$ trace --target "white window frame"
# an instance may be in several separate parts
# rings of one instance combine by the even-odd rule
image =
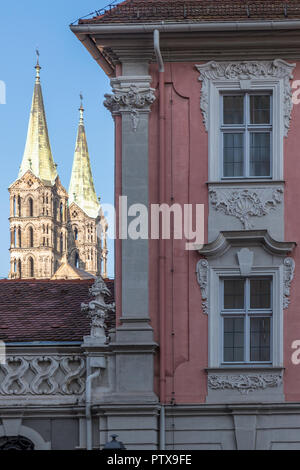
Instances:
[[[209,182],[221,181],[225,180],[242,181],[283,180],[283,148],[284,126],[283,86],[282,80],[274,78],[267,78],[263,79],[241,80],[209,80],[209,102],[208,125]],[[233,177],[223,178],[223,158],[220,158],[222,148],[221,144],[219,124],[221,121],[221,108],[220,103],[222,94],[225,94],[229,92],[234,93],[248,92],[249,93],[255,92],[268,93],[272,94],[272,114],[271,118],[272,126],[272,136],[271,140],[272,158],[271,166],[272,170],[271,177]]]
[[[226,180],[247,179],[255,179],[259,180],[264,179],[272,179],[273,169],[273,96],[271,92],[263,91],[250,91],[240,90],[235,92],[227,92],[220,93],[220,115],[219,130],[220,134],[219,138],[220,142],[220,179],[226,181]],[[268,132],[270,135],[270,171],[269,175],[259,176],[250,176],[250,132]],[[224,176],[224,135],[227,133],[239,133],[243,134],[243,145],[244,149],[243,164],[243,176]],[[256,96],[266,95],[270,96],[270,124],[251,124],[249,119],[250,115],[250,96]],[[224,115],[224,96],[243,96],[243,124],[237,124],[227,125],[223,123]]]
[[[221,327],[221,338],[222,344],[221,348],[222,352],[222,366],[233,365],[268,365],[272,364],[272,358],[273,352],[272,341],[270,341],[270,361],[250,361],[250,356],[250,318],[270,318],[270,338],[273,338],[273,277],[260,276],[258,274],[254,276],[241,277],[241,276],[233,278],[227,276],[220,279],[220,304],[219,308]],[[225,362],[224,357],[224,318],[244,318],[244,349],[245,361],[229,361]],[[264,279],[269,279],[271,282],[271,300],[269,309],[257,309],[259,312],[249,308],[250,292],[250,280],[255,279],[255,278]],[[224,280],[231,279],[244,280],[244,309],[224,309]]]
[[[241,277],[239,268],[219,268],[210,266],[209,271],[209,289],[208,328],[208,368],[239,368],[276,367],[283,367],[283,267],[282,265],[277,267],[253,267],[249,277],[267,277],[272,278],[272,318],[271,363],[252,362],[254,363],[223,363],[223,331],[220,312],[221,298],[222,292],[220,288],[221,279],[228,278]]]

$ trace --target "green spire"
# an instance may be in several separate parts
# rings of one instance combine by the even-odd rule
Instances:
[[[81,104],[79,109],[80,115],[73,164],[71,178],[69,188],[69,205],[74,202],[89,216],[94,218],[98,215],[99,207],[93,181],[86,137],[83,117],[84,109],[82,103],[82,97],[80,94]]]
[[[27,170],[31,170],[37,177],[45,181],[49,181],[53,184],[57,175],[56,168],[53,159],[49,139],[46,119],[40,80],[40,74],[39,55],[37,50],[36,76],[28,127],[27,138],[24,153],[18,177],[20,178]]]

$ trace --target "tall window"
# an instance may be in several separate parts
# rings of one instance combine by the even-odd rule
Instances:
[[[60,252],[63,253],[63,235],[61,232],[60,237]]]
[[[21,247],[22,245],[22,240],[21,229],[19,226],[18,231],[18,246]]]
[[[22,278],[22,264],[20,259],[18,262],[18,270],[19,278]]]
[[[271,144],[272,140],[272,97],[271,93],[245,93],[225,94],[221,95],[222,112],[221,113],[221,129],[223,173],[223,178],[245,178],[270,177],[272,174],[272,148]]]
[[[61,202],[60,207],[60,220],[62,223],[63,219],[63,205]]]
[[[33,215],[33,202],[32,198],[29,198],[28,203],[29,216],[32,217]]]
[[[34,245],[34,235],[33,228],[31,227],[29,227],[29,247],[33,247]]]
[[[30,277],[34,277],[34,262],[33,258],[30,257],[28,261],[29,267],[29,275]]]
[[[79,256],[77,252],[76,251],[75,256],[74,263],[76,268],[79,268]]]
[[[18,215],[20,218],[21,214],[21,198],[22,197],[18,196]]]
[[[221,316],[223,328],[223,363],[267,363],[271,362],[271,341],[272,319],[272,307],[271,296],[272,282],[270,278],[254,278],[225,279],[221,280],[222,294]]]
[[[17,211],[16,206],[17,205],[16,202],[16,198],[14,195],[13,200],[13,216],[16,216],[17,215]]]
[[[78,240],[78,230],[76,226],[74,229],[74,239],[77,240]]]

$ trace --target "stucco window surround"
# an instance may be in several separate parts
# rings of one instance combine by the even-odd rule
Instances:
[[[272,316],[271,363],[265,367],[283,367],[283,311],[289,306],[290,287],[294,276],[295,262],[289,255],[295,246],[295,242],[278,242],[271,237],[267,230],[250,230],[248,231],[224,231],[220,233],[216,240],[196,249],[203,257],[198,262],[196,268],[197,280],[201,290],[203,313],[208,315],[208,368],[236,368],[236,364],[223,364],[223,334],[221,308],[222,289],[220,288],[222,279],[231,278],[264,277],[272,279],[272,290],[271,294]],[[251,368],[255,364],[247,363],[239,363],[238,367]]]
[[[195,65],[200,74],[199,79],[202,83],[200,107],[202,111],[204,124],[208,133],[208,182],[221,181],[222,167],[220,129],[220,115],[221,111],[220,98],[223,93],[230,92],[264,92],[272,94],[272,121],[273,125],[271,143],[272,152],[271,175],[270,180],[283,180],[284,176],[283,167],[283,141],[288,132],[292,105],[292,94],[290,81],[295,64],[290,64],[280,59],[270,61],[217,62],[213,61],[200,65]],[[246,181],[262,178],[245,178]]]
[[[271,364],[261,363],[223,363],[223,338],[222,317],[220,312],[221,298],[222,292],[221,287],[221,280],[228,278],[238,278],[241,276],[239,268],[221,268],[211,267],[209,270],[210,302],[208,318],[208,334],[209,338],[208,367],[215,368],[221,367],[234,368],[238,367],[247,369],[253,367],[282,367],[283,363],[283,310],[282,301],[283,279],[283,265],[275,268],[266,266],[262,267],[253,267],[251,271],[251,278],[260,277],[268,277],[272,279],[272,304],[273,308],[272,315],[271,342]]]

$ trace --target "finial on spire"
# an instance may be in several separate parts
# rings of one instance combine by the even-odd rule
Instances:
[[[39,64],[39,56],[40,54],[38,49],[36,49],[37,62],[35,67],[36,71],[36,81],[39,82],[40,76],[40,70],[41,68]]]
[[[83,104],[83,96],[81,92],[80,94],[80,109],[79,107],[80,115],[80,119],[79,124],[83,124],[83,115],[84,111]]]

